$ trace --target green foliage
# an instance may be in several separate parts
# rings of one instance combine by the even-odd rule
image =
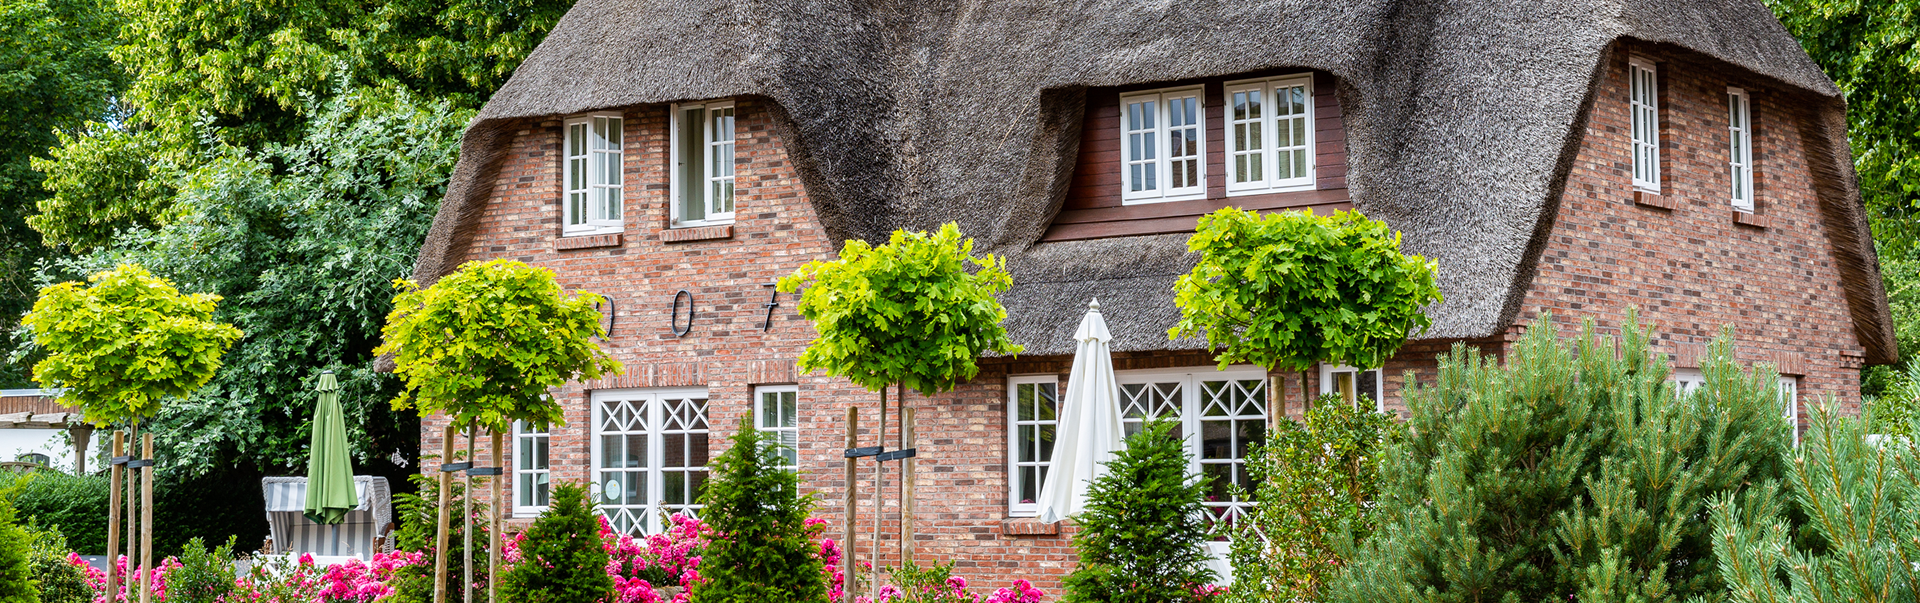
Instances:
[[[1356,212],[1341,211],[1323,218],[1295,210],[1265,215],[1230,207],[1202,217],[1187,249],[1202,255],[1194,268],[1175,283],[1175,302],[1183,317],[1167,334],[1173,339],[1204,334],[1221,367],[1248,362],[1272,370],[1305,371],[1321,361],[1367,368],[1381,366],[1409,337],[1423,332],[1431,323],[1420,308],[1442,300],[1433,277],[1435,265],[1421,257],[1400,254],[1400,234]]]
[[[155,485],[155,519],[154,544],[156,552],[178,550],[194,537],[224,541],[233,536],[244,550],[256,549],[266,536],[267,527],[261,519],[260,473],[233,471],[195,477],[162,473]],[[54,471],[37,471],[24,474],[0,472],[0,498],[9,498],[22,514],[33,518],[40,525],[61,531],[74,551],[83,554],[105,554],[109,485],[106,475],[75,476]]]
[[[540,425],[563,423],[561,406],[546,394],[572,381],[597,379],[606,374],[619,374],[622,367],[589,338],[605,336],[597,306],[605,300],[589,291],[566,296],[555,281],[553,271],[505,259],[487,262],[469,262],[425,290],[402,279],[384,333],[386,340],[376,352],[395,354],[396,372],[405,382],[406,390],[392,401],[396,409],[416,406],[421,414],[446,413],[462,429],[476,424],[496,432],[507,430],[514,420]]]
[[[108,478],[103,475],[76,476],[54,471],[34,471],[25,473],[0,472],[0,495],[25,515],[33,518],[38,525],[61,532],[74,551],[84,554],[105,554],[106,512],[108,501]]]
[[[195,537],[183,546],[177,559],[181,565],[166,574],[167,597],[168,603],[222,603],[228,595],[235,590],[236,573],[232,561],[235,539],[230,537],[224,545],[209,550],[202,539]]]
[[[1282,420],[1248,459],[1247,468],[1257,486],[1253,497],[1257,502],[1235,526],[1231,557],[1234,575],[1231,599],[1237,603],[1319,601],[1327,580],[1345,561],[1354,544],[1370,535],[1378,518],[1370,514],[1378,494],[1378,475],[1383,452],[1407,437],[1406,428],[1390,414],[1374,411],[1371,404],[1354,405],[1332,395],[1324,396],[1305,414],[1304,423]]]
[[[825,603],[828,599],[827,584],[822,578],[822,565],[805,523],[813,506],[811,497],[799,494],[799,475],[781,468],[784,462],[771,436],[755,428],[750,415],[742,418],[727,450],[713,460],[708,483],[699,498],[707,523],[720,535],[710,542],[698,566],[704,581],[692,585],[692,603],[752,603],[778,601]]]
[[[942,564],[938,562],[923,568],[909,559],[889,571],[887,577],[898,594],[888,598],[888,602],[911,603],[977,603],[977,597],[949,583],[952,572],[952,562]],[[888,592],[883,587],[882,594]]]
[[[394,493],[396,528],[394,538],[395,550],[421,553],[432,559],[439,505],[439,490],[436,476],[418,473],[407,476],[417,491]],[[476,498],[473,503],[476,520],[473,527],[476,538],[467,539],[465,523],[459,520],[459,513],[465,511],[466,491],[461,480],[451,480],[449,509],[462,510],[452,513],[448,531],[449,559],[458,559],[469,542],[474,543],[472,553],[474,560],[489,558],[488,544],[494,542],[488,522],[481,519],[489,516],[486,498]],[[388,584],[396,590],[386,603],[431,603],[433,599],[433,564],[429,562],[402,567]],[[449,563],[448,584],[460,584],[465,570],[459,563]],[[475,583],[484,583],[488,581],[486,564],[476,563]],[[457,589],[449,589],[446,600],[450,603],[462,603],[464,593]],[[421,458],[422,466],[437,466],[439,455],[429,455]],[[456,451],[455,458],[464,459],[464,451]]]
[[[1376,530],[1329,585],[1330,600],[1345,603],[1392,601],[1616,601],[1675,602],[1725,591],[1711,563],[1712,543],[1706,518],[1711,501],[1780,479],[1786,471],[1780,457],[1791,442],[1773,371],[1765,366],[1746,372],[1734,362],[1729,335],[1715,342],[1702,366],[1706,384],[1692,394],[1677,395],[1665,358],[1649,351],[1649,338],[1631,311],[1618,341],[1595,336],[1591,322],[1573,345],[1556,342],[1552,316],[1542,316],[1512,348],[1503,367],[1462,345],[1441,359],[1437,383],[1406,389],[1412,437],[1384,453]]]
[[[45,289],[23,322],[33,331],[35,345],[47,351],[48,356],[34,367],[34,379],[47,387],[66,388],[61,401],[82,408],[87,421],[97,425],[140,421],[156,414],[163,399],[186,397],[213,377],[227,348],[243,334],[236,328],[211,320],[219,296],[204,294],[182,295],[172,284],[137,265],[127,264],[89,277],[90,286],[68,281]]]
[[[71,552],[66,539],[57,528],[41,526],[31,522],[25,527],[30,543],[30,561],[34,578],[38,583],[40,603],[93,603],[93,593],[84,570],[68,562],[68,556]]]
[[[1127,439],[1126,446],[1107,465],[1107,472],[1089,485],[1086,509],[1076,517],[1080,529],[1073,542],[1080,563],[1063,581],[1066,603],[1174,603],[1202,601],[1197,588],[1217,579],[1213,571],[1205,566],[1208,557],[1201,547],[1209,536],[1203,504],[1207,486],[1198,476],[1187,475],[1187,460],[1181,439],[1172,434],[1177,423],[1158,419]]]
[[[1814,603],[1832,601],[1886,603],[1920,601],[1920,458],[1920,450],[1910,438],[1878,439],[1869,434],[1865,420],[1838,417],[1825,406],[1815,406],[1811,429],[1799,448],[1786,454],[1791,467],[1786,484],[1792,500],[1783,500],[1772,484],[1738,496],[1726,495],[1716,500],[1712,515],[1719,572],[1728,586],[1728,601],[1736,603]],[[1795,516],[1806,518],[1805,525],[1796,531]],[[1807,532],[1812,537],[1792,538],[1794,534]]]
[[[0,603],[39,603],[38,585],[31,561],[31,540],[26,530],[21,526],[15,508],[0,495]]]
[[[300,109],[312,97],[327,98],[340,92],[337,82],[356,82],[368,89],[401,89],[466,110],[479,108],[572,5],[572,0],[407,0],[388,2],[341,0],[240,0],[210,4],[152,0],[119,0],[113,22],[119,34],[98,37],[131,80],[123,100],[129,110],[124,118],[75,130],[39,171],[47,173],[54,195],[40,203],[42,218],[33,223],[50,242],[84,249],[105,244],[114,231],[129,226],[167,224],[175,191],[190,191],[194,184],[169,177],[170,172],[193,172],[204,163],[203,124],[226,129],[226,144],[257,150],[298,140],[307,122]]]
[[[1914,434],[1912,427],[1916,419],[1920,419],[1920,359],[1910,358],[1902,370],[1891,375],[1889,382],[1880,395],[1868,397],[1864,404],[1869,420],[1868,427],[1873,433],[1900,436],[1910,436]]]
[[[58,134],[78,131],[86,121],[105,118],[111,96],[124,87],[126,77],[108,57],[115,31],[109,0],[0,0],[0,325],[13,325],[31,305],[37,292],[31,282],[35,264],[51,254],[38,233],[29,227],[25,218],[48,192],[41,184],[44,178],[31,164],[34,159],[48,157],[48,149],[59,143]],[[31,387],[25,365],[0,364],[0,388]],[[17,346],[5,327],[0,327],[0,351]]]
[[[597,515],[583,485],[571,483],[556,482],[551,493],[550,506],[525,533],[525,538],[520,547],[522,561],[507,568],[497,592],[501,600],[529,603],[597,603],[613,596],[613,581],[606,571],[609,558],[598,536]]]
[[[306,129],[296,142],[253,150],[220,142],[197,170],[176,176],[185,184],[171,201],[176,218],[159,229],[128,231],[111,246],[59,264],[57,269],[82,273],[121,262],[138,263],[174,280],[184,289],[214,293],[224,298],[216,315],[249,333],[224,360],[226,364],[200,393],[165,407],[153,423],[168,469],[199,473],[235,467],[275,471],[304,467],[313,409],[313,381],[322,369],[336,371],[352,454],[363,471],[395,453],[407,460],[417,453],[418,429],[411,413],[395,413],[387,402],[400,392],[400,379],[373,369],[380,328],[392,307],[391,280],[409,273],[457,155],[459,134],[472,113],[401,91],[353,91],[300,108]],[[208,140],[220,140],[223,130],[207,130]]]

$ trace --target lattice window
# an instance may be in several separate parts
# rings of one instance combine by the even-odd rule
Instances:
[[[677,227],[732,223],[736,208],[736,107],[730,102],[677,105],[673,111],[671,158],[674,167],[671,185],[673,199],[673,224]]]
[[[757,399],[755,413],[756,428],[772,436],[771,444],[782,458],[783,468],[792,471],[798,470],[798,431],[797,386],[765,386],[757,388]]]
[[[516,513],[536,514],[548,507],[550,479],[549,433],[525,422],[515,422],[513,429],[514,450],[513,487]]]
[[[1205,194],[1205,132],[1202,90],[1197,88],[1133,93],[1120,99],[1121,115],[1123,203],[1140,203],[1203,198]]]
[[[706,480],[709,449],[708,402],[704,391],[613,391],[595,393],[593,454],[599,507],[615,529],[637,534],[659,532],[660,514],[697,513],[699,507],[695,502]]]
[[[1751,135],[1750,106],[1746,93],[1739,89],[1729,89],[1728,98],[1729,124],[1729,160],[1730,196],[1732,204],[1736,209],[1751,212],[1755,210],[1753,188],[1753,160],[1751,156]]]
[[[1229,157],[1227,190],[1229,194],[1251,194],[1314,188],[1314,126],[1311,79],[1302,75],[1276,79],[1229,83],[1224,88],[1228,104],[1226,111],[1226,145]]]
[[[1204,380],[1198,382],[1200,412],[1197,462],[1209,488],[1208,499],[1204,504],[1216,520],[1216,525],[1229,524],[1254,503],[1248,499],[1254,487],[1245,466],[1253,444],[1264,442],[1266,434],[1266,380],[1262,379]]]
[[[1633,185],[1637,188],[1657,193],[1661,191],[1660,154],[1660,129],[1658,111],[1657,71],[1653,63],[1635,57],[1629,61],[1629,87],[1632,134],[1631,145],[1633,164]]]
[[[1059,403],[1058,381],[1054,375],[1011,377],[1009,404],[1012,410],[1010,437],[1011,460],[1011,512],[1019,517],[1038,513],[1036,502],[1047,478],[1057,434]]]
[[[617,116],[590,116],[569,120],[565,127],[565,155],[563,180],[566,185],[564,204],[565,234],[585,234],[620,230],[623,224],[622,164],[623,160],[623,119]]]

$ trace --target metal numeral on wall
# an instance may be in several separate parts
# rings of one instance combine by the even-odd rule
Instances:
[[[767,309],[765,320],[763,324],[763,332],[770,330],[772,320],[774,311],[779,305],[778,298],[779,293],[776,288],[776,283],[767,283],[762,286],[770,288],[770,296],[767,302],[762,305]]]
[[[689,333],[692,327],[694,316],[692,293],[684,289],[678,291],[674,296],[670,313],[671,329],[676,336],[683,337]],[[681,315],[682,297],[685,301],[685,323],[683,328],[681,321]]]
[[[604,319],[604,337],[610,340],[613,336],[615,327],[617,311],[614,298],[610,295],[602,294],[603,301],[599,304],[596,304],[596,309],[603,309]]]

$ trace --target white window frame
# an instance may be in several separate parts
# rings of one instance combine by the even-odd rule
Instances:
[[[1128,385],[1178,383],[1182,398],[1178,412],[1190,474],[1206,479],[1203,466],[1213,464],[1232,464],[1244,466],[1247,458],[1207,459],[1203,457],[1202,422],[1208,420],[1259,420],[1263,430],[1268,419],[1265,391],[1271,384],[1266,371],[1256,366],[1236,365],[1220,371],[1212,367],[1190,367],[1126,371],[1116,371],[1116,380],[1122,391],[1123,426],[1133,430],[1132,426],[1144,423],[1144,419],[1125,419],[1129,403],[1125,390]],[[1257,381],[1260,395],[1248,408],[1254,413],[1226,415],[1226,419],[1204,417],[1201,399],[1202,381]],[[1202,504],[1207,507],[1226,508],[1228,516],[1236,516],[1254,503],[1250,501],[1210,501]]]
[[[1316,189],[1316,138],[1314,92],[1311,75],[1294,75],[1284,77],[1226,83],[1223,88],[1224,174],[1228,196],[1309,190]],[[1283,144],[1280,136],[1279,93],[1295,87],[1303,87],[1305,92],[1302,137],[1304,145]],[[1237,120],[1234,111],[1234,94],[1243,92],[1257,94],[1263,110],[1256,120]],[[1300,175],[1285,179],[1278,178],[1282,148],[1286,150],[1302,150],[1305,157],[1303,170]],[[1237,155],[1258,153],[1262,178],[1239,182]],[[1256,151],[1245,153],[1236,152],[1241,137],[1236,126],[1242,123],[1258,127],[1261,145]]]
[[[1319,390],[1323,395],[1336,393],[1336,378],[1343,374],[1350,374],[1354,376],[1354,387],[1356,395],[1369,393],[1359,391],[1359,378],[1360,374],[1369,372],[1374,373],[1374,391],[1370,394],[1375,404],[1375,410],[1379,412],[1385,412],[1384,389],[1384,371],[1378,368],[1362,370],[1346,365],[1337,365],[1322,363],[1320,369]]]
[[[1729,124],[1729,154],[1730,198],[1732,206],[1737,210],[1752,213],[1755,209],[1755,198],[1753,186],[1753,171],[1755,163],[1752,154],[1752,143],[1751,107],[1748,94],[1742,89],[1731,86],[1728,90]]]
[[[708,465],[667,468],[663,466],[667,457],[666,440],[668,435],[687,435],[689,442],[695,434],[705,434],[708,438],[707,458],[710,464],[712,456],[711,401],[705,388],[662,388],[646,389],[600,390],[591,394],[590,456],[591,494],[599,505],[601,514],[618,526],[624,521],[638,520],[638,526],[644,534],[656,534],[662,532],[661,512],[690,514],[697,517],[700,506],[690,498],[683,504],[670,505],[665,502],[666,472],[711,473]],[[621,431],[614,433],[646,435],[647,448],[640,473],[645,475],[646,493],[640,505],[610,504],[604,499],[604,486],[608,479],[603,477],[604,431],[606,404],[611,401],[641,404],[646,410],[642,429]],[[668,411],[693,402],[703,413],[699,429],[669,429]],[[624,512],[624,516],[617,517],[612,514]]]
[[[623,115],[609,113],[576,116],[563,121],[561,201],[563,212],[563,236],[603,234],[622,231],[624,223],[624,143],[626,138]],[[606,148],[595,148],[595,143],[604,140],[596,126],[606,119],[606,125],[620,124],[621,141],[606,144]],[[581,154],[575,154],[575,144],[581,135],[588,137],[580,143]],[[575,203],[575,195],[581,196],[581,202]]]
[[[670,107],[669,131],[670,163],[670,198],[672,227],[679,228],[729,224],[733,223],[737,214],[738,196],[737,175],[733,164],[726,164],[727,175],[715,176],[714,148],[725,144],[732,148],[732,157],[738,158],[738,115],[735,103],[728,100],[702,103],[676,104]],[[685,182],[686,168],[683,136],[685,113],[692,110],[702,110],[702,167],[703,182],[697,183],[702,192],[702,202],[706,209],[705,215],[698,219],[686,219],[685,194],[694,183]],[[732,203],[726,212],[714,212],[713,184],[718,180],[734,185]],[[724,109],[735,109],[735,113],[731,118],[732,130],[726,140],[717,140],[711,112]]]
[[[1788,423],[1792,439],[1792,445],[1797,448],[1801,443],[1801,431],[1799,427],[1799,416],[1798,393],[1799,377],[1795,376],[1781,375],[1779,379],[1779,389],[1784,408],[1783,414]]]
[[[1206,99],[1204,88],[1198,86],[1125,93],[1120,96],[1119,111],[1122,199],[1124,205],[1205,199],[1207,186]],[[1194,132],[1196,166],[1194,170],[1196,186],[1172,187],[1173,171],[1169,99],[1190,99],[1194,102],[1194,123],[1180,127]],[[1138,102],[1153,102],[1152,127],[1135,130],[1129,129],[1129,104]],[[1134,191],[1134,180],[1131,169],[1136,163],[1152,171],[1157,189]],[[1132,137],[1135,133],[1148,134],[1152,140],[1150,147],[1154,154],[1152,158],[1137,158],[1133,153]]]
[[[1657,66],[1650,60],[1640,57],[1630,57],[1628,70],[1630,123],[1630,151],[1632,155],[1633,177],[1632,185],[1637,189],[1659,194],[1662,190],[1660,151],[1659,83]]]
[[[787,446],[779,441],[780,434],[787,433],[792,434],[793,465],[782,465],[785,470],[797,472],[800,464],[799,413],[798,385],[767,385],[754,387],[754,424],[757,431],[773,435],[775,445]],[[792,426],[782,426],[780,420],[785,412],[783,408],[775,407],[772,422],[768,421],[767,395],[793,394]]]
[[[1046,472],[1051,465],[1049,455],[1040,455],[1036,449],[1036,461],[1019,461],[1020,428],[1024,426],[1038,427],[1052,425],[1055,429],[1055,437],[1058,438],[1058,406],[1063,393],[1057,374],[1010,376],[1008,383],[1008,413],[1007,450],[1009,515],[1013,517],[1031,517],[1039,515],[1040,503],[1023,503],[1019,493],[1020,471],[1022,467],[1034,467],[1040,474],[1036,480],[1035,496],[1044,489]],[[1019,414],[1019,391],[1022,386],[1033,386],[1037,389],[1043,386],[1052,386],[1055,404],[1054,419],[1022,421]]]
[[[1705,384],[1703,372],[1698,368],[1674,368],[1669,378],[1674,384],[1676,395],[1689,395],[1702,388]]]
[[[512,437],[511,448],[513,454],[512,465],[509,469],[512,477],[511,495],[513,501],[512,512],[515,517],[536,517],[547,509],[548,505],[521,505],[523,490],[538,482],[532,481],[544,476],[551,496],[551,431],[533,431],[525,421],[515,421],[512,427]],[[522,440],[530,440],[546,446],[546,457],[547,463],[543,464],[522,457]]]

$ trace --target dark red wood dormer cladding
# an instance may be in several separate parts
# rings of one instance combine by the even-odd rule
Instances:
[[[1228,206],[1262,210],[1308,209],[1321,214],[1351,208],[1346,185],[1347,159],[1343,115],[1331,74],[1313,72],[1316,190],[1232,196],[1226,194],[1224,82],[1296,74],[1296,69],[1221,78],[1089,89],[1079,156],[1063,206],[1042,241],[1058,241],[1169,233],[1192,232],[1200,216]],[[1119,97],[1130,92],[1198,85],[1204,86],[1207,199],[1122,205],[1120,109]]]

